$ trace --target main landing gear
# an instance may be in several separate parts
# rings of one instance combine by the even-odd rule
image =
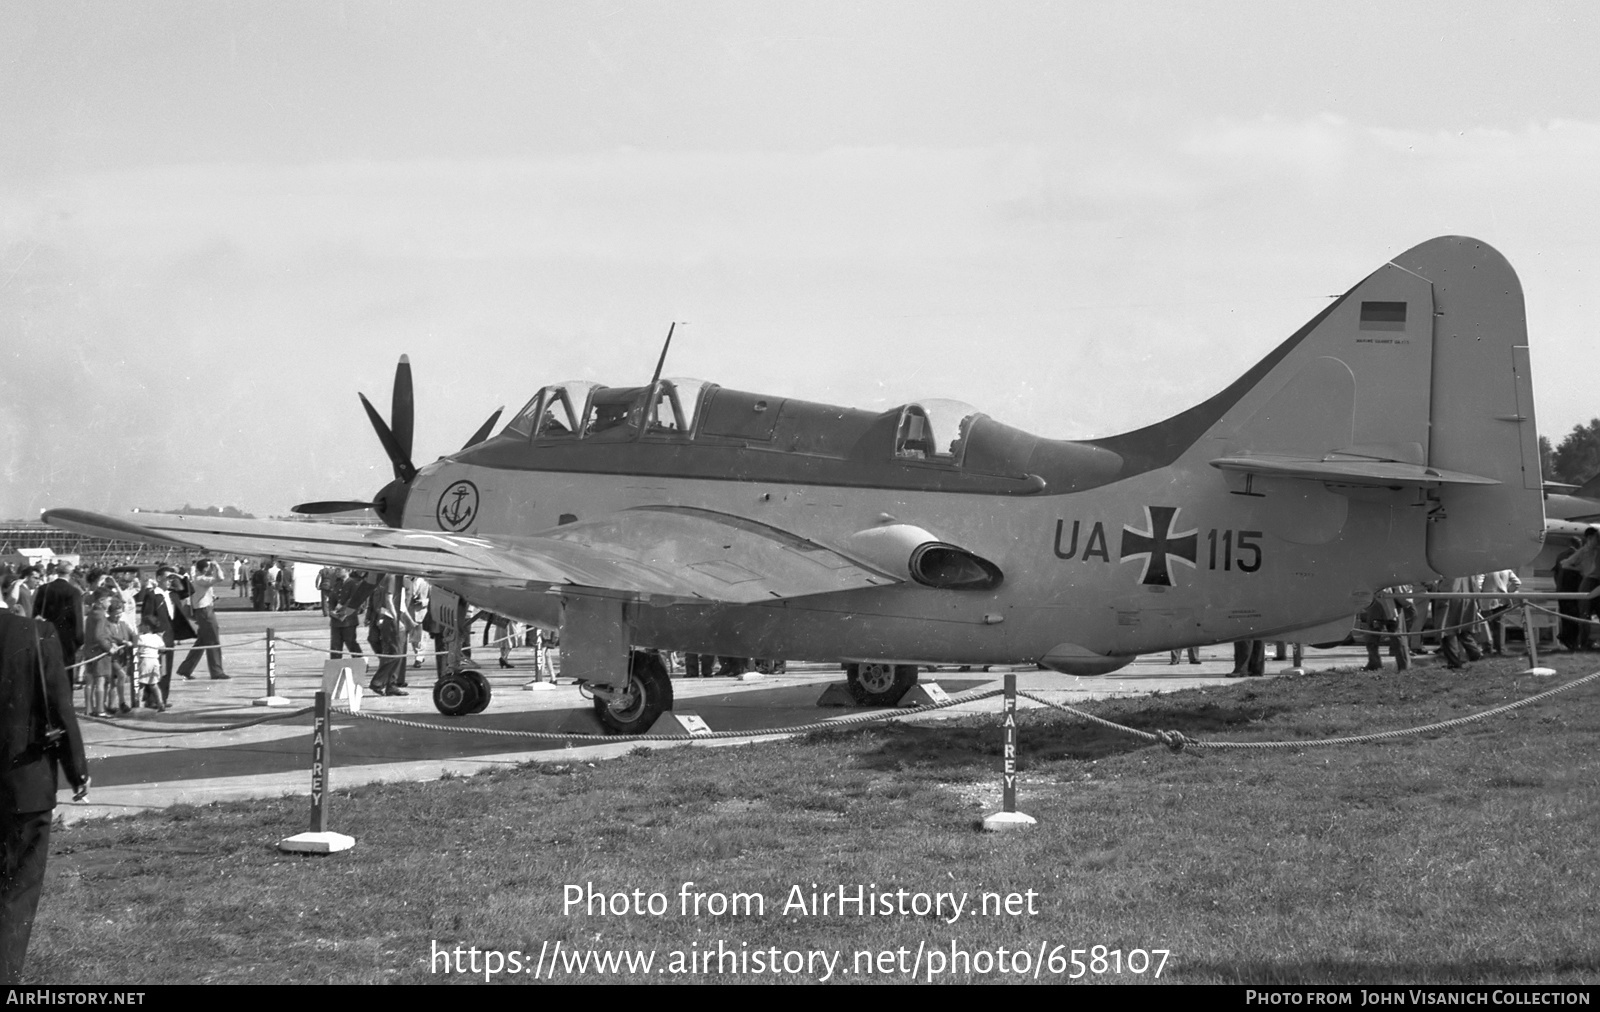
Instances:
[[[606,730],[620,734],[644,734],[673,704],[673,692],[669,672],[659,654],[654,651],[631,651],[628,685],[620,691],[591,682],[584,686],[593,694],[596,717]],[[433,686],[433,702],[440,713],[449,716],[463,716],[482,712],[490,703],[492,695],[490,683],[480,670],[464,669],[447,674]]]
[[[914,665],[896,665],[876,663],[858,663],[846,665],[847,684],[850,693],[859,704],[869,706],[893,706],[918,682],[918,668]]]
[[[447,716],[461,716],[482,712],[489,705],[492,695],[490,683],[480,670],[465,669],[448,673],[435,684],[433,690],[433,701],[438,711]]]
[[[594,706],[597,719],[609,731],[620,734],[645,734],[662,714],[673,707],[673,692],[669,673],[660,655],[654,651],[631,651],[628,684],[623,690],[614,690],[591,683],[588,687],[594,694]]]

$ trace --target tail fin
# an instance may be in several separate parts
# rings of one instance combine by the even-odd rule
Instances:
[[[1413,248],[1364,279],[1219,395],[1178,416],[1136,432],[1093,442],[1122,455],[1127,473],[1181,460],[1249,474],[1339,485],[1424,488],[1430,506],[1426,548],[1428,564],[1442,575],[1463,575],[1519,566],[1538,553],[1544,518],[1523,301],[1519,280],[1506,260],[1487,244],[1465,237],[1440,237]]]
[[[1434,306],[1430,465],[1469,471],[1499,480],[1498,486],[1441,488],[1441,514],[1428,529],[1428,560],[1436,571],[1449,575],[1518,567],[1536,556],[1544,530],[1543,498],[1524,303],[1520,282],[1508,262],[1494,249],[1476,240],[1454,237],[1424,243],[1396,259],[1395,264],[1431,281]]]

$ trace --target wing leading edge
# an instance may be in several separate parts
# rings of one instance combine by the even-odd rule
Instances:
[[[68,508],[45,511],[43,521],[64,529],[107,538],[164,544],[219,553],[279,557],[312,563],[422,575],[432,579],[461,579],[518,589],[589,588],[668,598],[742,604],[895,584],[899,580],[833,549],[770,526],[713,511],[679,507],[641,507],[527,536],[468,536],[401,528],[362,527],[325,523],[146,514],[131,520]]]

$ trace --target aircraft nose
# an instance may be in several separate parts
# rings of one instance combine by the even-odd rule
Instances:
[[[408,482],[397,479],[391,481],[382,488],[373,501],[373,509],[387,526],[394,527],[402,526],[405,505],[411,488]]]

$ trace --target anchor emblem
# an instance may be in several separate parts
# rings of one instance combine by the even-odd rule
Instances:
[[[471,481],[459,480],[448,487],[439,499],[436,509],[436,519],[441,529],[453,532],[465,529],[476,519],[479,501],[479,491]]]

